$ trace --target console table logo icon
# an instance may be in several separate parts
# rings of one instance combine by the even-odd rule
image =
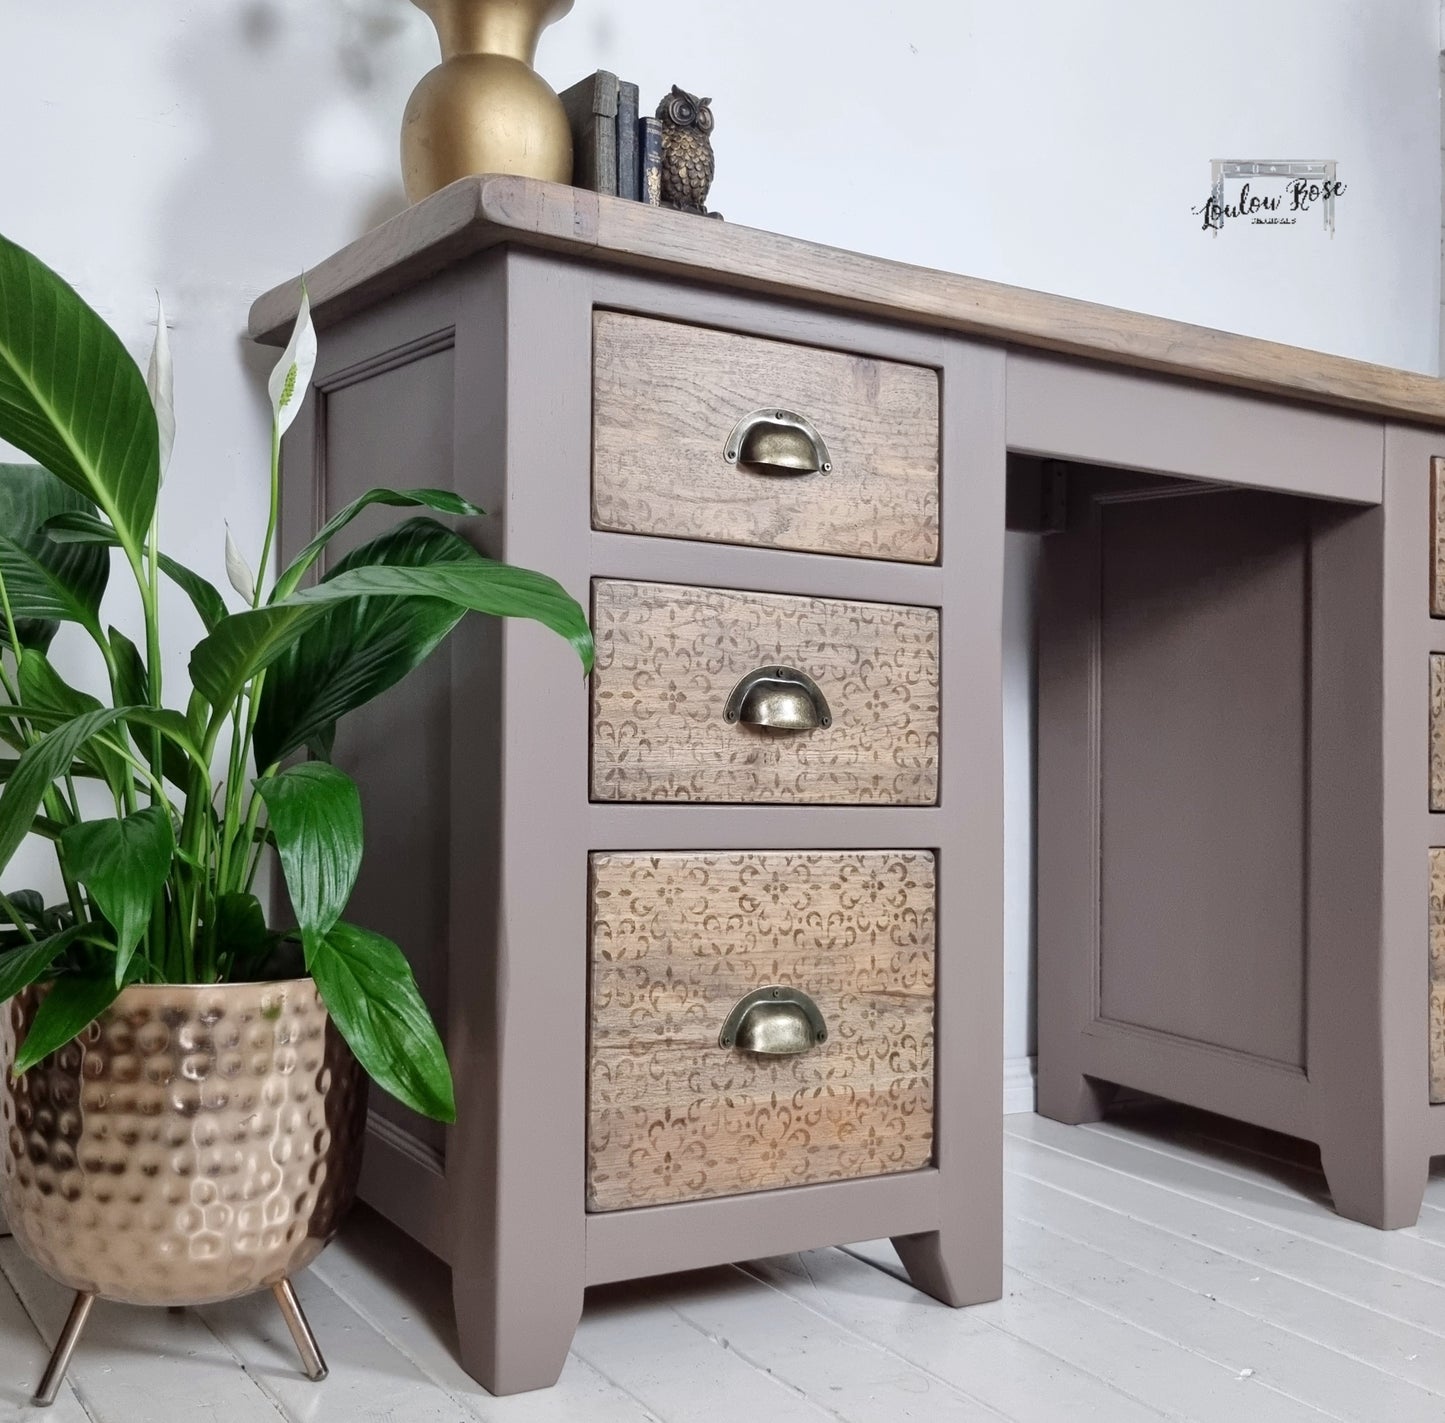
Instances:
[[[1211,190],[1205,203],[1190,210],[1202,220],[1202,230],[1217,236],[1227,223],[1243,223],[1250,226],[1292,227],[1311,214],[1320,213],[1325,231],[1334,236],[1336,202],[1348,186],[1337,178],[1337,160],[1215,160],[1211,162]]]

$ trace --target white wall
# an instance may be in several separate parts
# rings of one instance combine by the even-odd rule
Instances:
[[[654,98],[674,81],[715,97],[720,173],[713,202],[732,220],[904,259],[1416,369],[1435,370],[1440,286],[1438,0],[1217,0],[1189,7],[1148,0],[894,0],[888,6],[773,0],[684,5],[656,0],[585,0],[545,37],[538,67],[559,88],[599,66],[619,70]],[[429,23],[404,0],[104,0],[0,0],[0,121],[10,139],[0,177],[0,230],[43,255],[103,311],[139,355],[150,346],[153,287],[163,289],[173,325],[181,428],[164,507],[168,543],[221,583],[221,519],[247,548],[260,545],[265,461],[264,357],[240,340],[249,300],[399,207],[395,138],[406,93],[435,57]],[[1009,763],[1008,1054],[1021,1062],[1030,1048],[1029,544],[1011,546],[1007,699]],[[1213,157],[1335,157],[1347,183],[1333,240],[1315,225],[1203,235],[1189,209],[1204,200]],[[167,666],[173,686],[185,667],[178,649]],[[17,886],[37,859],[6,875]]]

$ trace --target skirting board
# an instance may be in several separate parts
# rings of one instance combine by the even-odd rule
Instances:
[[[1004,1115],[1027,1113],[1032,1113],[1036,1110],[1037,1094],[1037,1077],[1036,1056],[1005,1059],[1003,1078],[1003,1099],[1002,1110]]]

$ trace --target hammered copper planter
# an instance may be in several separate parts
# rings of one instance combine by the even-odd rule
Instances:
[[[19,1246],[47,1273],[77,1292],[77,1304],[51,1368],[60,1371],[94,1297],[145,1305],[200,1305],[273,1288],[312,1376],[325,1374],[288,1282],[331,1240],[355,1195],[364,1124],[367,1079],[332,1023],[311,979],[213,986],[132,986],[75,1040],[17,1078],[8,1069],[45,990],[30,990],[7,1002],[0,1026],[3,1138],[0,1154],[0,1205]]]

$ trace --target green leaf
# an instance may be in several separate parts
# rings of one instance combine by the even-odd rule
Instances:
[[[38,891],[26,889],[12,892],[6,896],[14,910],[30,925],[35,928],[42,928],[46,909],[43,897]]]
[[[418,989],[411,968],[398,946],[379,934],[338,922],[308,955],[308,966],[331,1016],[365,1070],[382,1088],[419,1113],[447,1123],[456,1120],[454,1089],[443,1046]]]
[[[297,592],[289,601],[304,606],[333,604],[359,596],[424,596],[446,600],[463,609],[503,617],[519,617],[537,621],[563,637],[577,653],[585,671],[590,672],[594,655],[593,640],[582,607],[550,576],[478,557],[472,562],[425,568],[385,567],[353,567],[317,585]]]
[[[217,710],[229,707],[249,680],[283,653],[326,608],[360,597],[430,597],[463,609],[503,616],[532,618],[567,638],[589,671],[593,655],[592,639],[582,608],[549,576],[499,563],[475,554],[467,560],[426,567],[390,566],[352,566],[276,604],[230,616],[194,649],[189,663],[193,683]],[[432,520],[414,520],[400,527],[399,533],[418,523],[438,527]]]
[[[360,867],[363,845],[362,817],[359,791],[346,773],[326,763],[308,761],[255,783],[264,802],[307,955],[338,920],[349,898]]]
[[[123,703],[141,708],[124,718],[131,727],[144,726],[162,732],[161,763],[158,769],[152,762],[152,739],[148,737],[135,738],[154,774],[163,776],[181,788],[188,782],[189,760],[208,770],[183,715],[173,710],[148,708],[149,681],[143,657],[138,648],[120,631],[112,626],[108,633],[117,665],[118,696]]]
[[[177,786],[185,787],[187,775],[187,758],[208,775],[209,767],[196,741],[186,717],[171,709],[154,709],[147,707],[127,708],[125,719],[128,724],[143,726],[159,731],[163,736],[162,763],[165,776]]]
[[[199,746],[204,740],[209,714],[206,699],[197,691],[193,689],[188,702],[185,719],[190,737]]]
[[[229,709],[249,681],[284,652],[321,612],[315,607],[268,607],[229,616],[192,649],[189,666],[193,686],[218,712]]]
[[[102,549],[58,546],[42,530],[50,518],[67,513],[84,514],[95,506],[60,480],[37,466],[0,464],[0,567],[21,647],[47,650],[61,622],[77,622],[98,637],[98,610],[108,577],[110,559]],[[8,643],[8,630],[0,617],[0,645]]]
[[[149,699],[149,680],[144,660],[137,646],[124,634],[112,626],[107,631],[117,666],[117,693],[124,704],[145,705]]]
[[[53,542],[66,545],[93,545],[120,548],[120,541],[111,525],[92,510],[88,512],[73,512],[57,514],[45,522],[42,529],[46,537]]]
[[[177,712],[159,710],[152,712],[135,714],[126,718],[130,726],[145,725],[166,733],[160,745],[160,766],[154,763],[154,740],[148,736],[134,738],[153,774],[164,777],[181,788],[187,784],[189,767],[188,755],[199,759],[199,752],[192,744],[184,718]],[[118,671],[118,696],[125,704],[144,705],[149,701],[149,679],[143,656],[133,642],[116,628],[111,627],[108,632]]]
[[[33,890],[17,890],[8,895],[11,907],[32,930],[34,936],[44,939],[58,934],[71,927],[74,918],[69,906],[65,904],[46,907],[40,894]],[[0,937],[4,942],[4,947],[25,947],[32,941],[12,926],[13,922],[8,915],[0,914]],[[58,840],[59,826],[54,837]]]
[[[254,743],[257,764],[263,768],[278,763],[291,752],[306,745],[328,761],[337,720],[398,682],[428,656],[465,614],[452,603],[433,598],[360,598],[349,600],[326,610],[276,659],[268,671],[258,709]],[[352,568],[375,565],[421,567],[476,560],[475,550],[455,533],[430,520],[416,518],[363,545],[338,563],[327,577],[334,578]]]
[[[104,779],[93,766],[77,761],[70,767],[68,773],[63,771],[61,775],[68,774],[74,778]],[[19,757],[0,757],[0,786],[8,781],[19,764]]]
[[[59,725],[24,751],[15,770],[0,795],[0,870],[4,869],[27,834],[48,788],[63,774],[77,752],[98,732],[120,720],[131,708],[103,708],[87,712]]]
[[[103,707],[99,700],[70,686],[58,673],[42,652],[30,651],[26,656],[19,673],[19,686],[24,709],[33,721],[54,726]],[[78,752],[78,762],[91,774],[104,779],[115,795],[120,795],[131,773],[122,757],[98,744],[90,744]]]
[[[67,827],[60,840],[70,872],[89,889],[92,899],[115,929],[117,950],[115,972],[116,987],[122,985],[134,951],[147,926],[157,896],[166,883],[175,843],[170,815],[161,806],[146,808],[123,818],[88,821]]]
[[[272,949],[277,937],[269,931],[261,903],[254,894],[242,891],[234,891],[221,895],[215,902],[209,927],[218,963],[223,965],[225,978],[229,981],[241,981],[255,971]]]
[[[57,956],[86,932],[84,928],[73,927],[46,938],[0,955],[0,1005],[39,979],[50,967]]]
[[[162,553],[159,557],[160,570],[187,595],[208,632],[220,623],[227,615],[227,609],[221,594],[207,579]]]
[[[314,735],[307,738],[304,748],[312,759],[329,762],[333,759],[336,728],[334,721],[319,728]]]
[[[21,732],[18,720],[18,715],[12,707],[0,704],[0,740],[15,750],[23,750],[27,743],[27,739]]]
[[[72,488],[93,501],[108,517],[136,564],[155,508],[159,478],[158,431],[155,413],[140,370],[112,330],[57,274],[15,243],[0,236],[0,437],[21,449]]]
[[[31,714],[49,713],[67,720],[86,712],[100,709],[102,704],[98,699],[71,686],[61,677],[44,653],[37,652],[26,657],[20,669],[18,680],[22,707]]]
[[[13,1071],[19,1076],[54,1051],[72,1040],[113,1003],[120,990],[112,976],[107,973],[92,972],[84,975],[67,975],[57,978],[38,1009],[30,1030],[16,1057]]]
[[[348,504],[329,521],[297,556],[278,580],[275,597],[279,600],[290,595],[331,539],[367,508],[378,504],[393,507],[427,507],[442,513],[465,517],[480,516],[484,511],[452,491],[424,488],[399,491],[386,488],[375,488]]]
[[[209,581],[162,552],[158,557],[160,570],[187,595],[208,632],[228,614],[223,598]],[[119,547],[120,542],[113,528],[93,515],[74,513],[50,518],[43,528],[46,537],[59,544],[101,545]]]

